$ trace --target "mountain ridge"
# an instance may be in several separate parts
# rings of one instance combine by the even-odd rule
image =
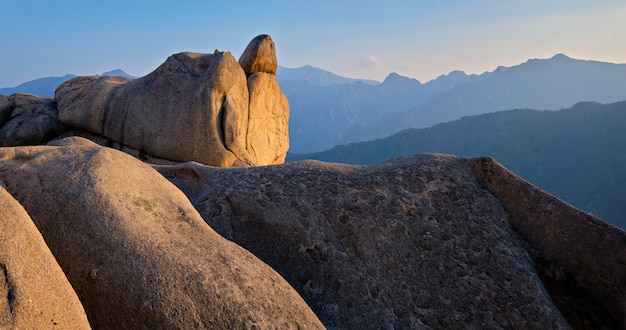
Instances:
[[[325,86],[329,86],[361,82],[370,85],[376,85],[381,83],[375,80],[367,79],[350,78],[341,76],[326,70],[309,65],[305,65],[297,68],[289,68],[281,66],[278,66],[277,75],[279,82],[289,82],[294,81],[307,82],[312,85]]]
[[[372,85],[359,81],[344,80],[342,84],[326,85],[315,85],[309,81],[281,80],[279,70],[278,77],[285,94],[289,100],[292,110],[290,121],[290,133],[291,149],[297,151],[313,151],[326,149],[334,145],[349,133],[348,129],[352,127],[368,127],[375,124],[384,114],[390,114],[422,103],[433,93],[451,88],[464,83],[480,80],[481,76],[473,75],[467,75],[459,71],[454,71],[449,74],[440,76],[425,84],[415,79],[402,76],[396,73],[390,73],[382,83]]]
[[[525,108],[557,110],[569,107],[581,101],[616,102],[626,99],[626,64],[574,59],[563,54],[557,54],[548,59],[530,59],[523,63],[509,67],[500,66],[493,70],[478,74],[468,74],[457,70],[424,83],[392,73],[380,84],[372,86],[356,83],[328,86],[319,86],[307,84],[281,84],[292,106],[290,141],[292,141],[291,151],[297,153],[311,152],[329,149],[334,145],[371,140],[388,136],[407,128],[421,128],[471,115],[518,108]]]
[[[338,142],[342,144],[353,142],[371,140],[388,136],[407,128],[422,128],[457,119],[464,116],[512,109],[529,108],[534,109],[557,110],[570,107],[579,102],[594,101],[605,103],[618,102],[626,99],[626,64],[622,64],[574,59],[562,54],[558,54],[548,59],[531,59],[519,65],[508,67],[500,67],[493,71],[482,74],[475,81],[455,86],[446,91],[435,92],[422,104],[406,110],[385,115],[375,124],[368,127],[352,127]]]

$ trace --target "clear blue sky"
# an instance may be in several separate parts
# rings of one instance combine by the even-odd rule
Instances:
[[[471,74],[494,70],[498,65],[512,66],[533,58],[548,58],[557,53],[564,53],[574,58],[626,63],[626,0],[536,0],[514,1],[491,0],[371,1],[214,1],[62,0],[0,0],[0,87],[11,87],[35,78],[73,73],[79,75],[97,74],[119,68],[133,75],[143,75],[153,70],[171,54],[183,51],[212,52],[216,49],[231,51],[237,59],[250,40],[258,34],[269,33],[277,44],[279,65],[290,67],[299,67],[308,64],[349,77],[381,80],[392,71],[424,82],[457,69]]]

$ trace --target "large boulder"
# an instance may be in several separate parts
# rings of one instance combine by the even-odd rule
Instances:
[[[44,241],[41,235],[24,209],[2,186],[0,181],[0,329],[90,329],[85,312],[75,292]],[[0,167],[0,172],[6,169],[4,163]]]
[[[276,80],[276,57],[274,45],[268,35],[259,42],[256,37],[241,58],[251,58],[254,64],[249,64],[259,73],[270,72],[268,77],[254,75],[248,78],[241,66],[229,52],[216,52],[212,54],[204,54],[187,52],[172,55],[152,73],[134,80],[121,77],[77,77],[66,82],[57,89],[55,95],[61,121],[67,124],[102,136],[124,147],[129,147],[143,154],[179,162],[194,161],[213,166],[224,167],[234,167],[283,163],[288,147],[288,131],[289,105]]]
[[[43,98],[30,94],[18,93],[7,97],[0,95],[0,146],[12,146],[33,145],[45,143],[57,136],[71,129],[59,120],[57,109],[53,99]]]
[[[321,323],[294,289],[276,272],[247,251],[220,236],[206,224],[182,192],[146,164],[122,152],[99,146],[80,137],[59,140],[54,146],[0,148],[0,177],[7,189],[28,211],[82,302],[90,322],[94,328],[125,329],[129,328],[168,329],[210,328],[215,329],[265,328],[322,329]]]
[[[616,303],[625,293],[623,286],[626,243],[626,233],[580,212],[542,192],[536,195],[540,202],[562,204],[552,210],[570,216],[567,222],[553,218],[550,223],[559,224],[558,239],[550,247],[526,234],[532,228],[544,228],[540,220],[523,222],[517,218],[541,219],[550,215],[540,214],[545,208],[533,208],[540,203],[522,203],[513,208],[478,182],[474,173],[482,161],[443,155],[414,155],[374,166],[355,166],[308,161],[275,166],[244,169],[219,169],[192,163],[155,167],[184,191],[206,221],[218,232],[252,252],[282,274],[303,297],[327,327],[392,329],[419,328],[511,328],[523,329],[569,328],[568,321],[575,325],[586,324],[593,327],[618,327],[623,307]],[[576,274],[560,296],[576,301],[580,308],[560,311],[547,287],[547,275],[562,280],[570,274]],[[498,181],[511,197],[524,201],[527,190],[516,190],[516,177]],[[576,250],[588,251],[570,259],[571,244],[578,244]],[[551,251],[541,255],[549,259],[552,269],[540,259],[537,251]],[[501,175],[496,171],[487,171],[486,175]],[[568,236],[577,240],[568,244]],[[589,236],[581,235],[584,230],[589,231]],[[595,304],[596,310],[586,309]]]
[[[179,161],[196,161],[214,166],[229,167],[238,163],[251,164],[245,151],[245,138],[248,115],[248,94],[245,74],[232,55],[227,52],[217,52],[213,54],[181,53],[171,56],[153,72],[144,77],[123,83],[111,77],[86,78],[80,77],[72,79],[61,85],[55,93],[61,120],[69,125],[94,132],[119,143],[158,157]]]
[[[287,99],[282,92],[276,78],[277,63],[274,43],[269,35],[259,35],[251,41],[240,57],[239,62],[247,76],[247,85],[249,93],[249,116],[246,147],[252,158],[257,160],[257,164],[277,164],[284,163],[285,157],[289,147],[289,134],[288,130],[289,116],[289,105]]]
[[[274,42],[269,35],[259,35],[250,42],[240,57],[239,62],[242,68],[243,68],[247,75],[258,72],[268,73],[274,75],[277,73],[277,60]]]

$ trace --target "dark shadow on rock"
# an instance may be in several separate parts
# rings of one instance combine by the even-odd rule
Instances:
[[[574,328],[618,328],[626,326],[626,234],[623,230],[582,211],[543,191],[506,169],[489,156],[468,161],[478,181],[500,201],[508,213],[511,224],[529,244],[531,248],[529,252],[535,263],[537,271],[558,307]]]

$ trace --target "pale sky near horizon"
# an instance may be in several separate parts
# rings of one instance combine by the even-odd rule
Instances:
[[[166,1],[112,0],[104,1],[82,0],[0,0],[0,87],[11,87],[33,79],[50,76],[99,74],[114,69],[121,69],[132,75],[142,76],[152,71],[171,54],[186,51],[210,53],[217,49],[230,51],[237,59],[251,38],[259,34],[270,34],[276,43],[279,65],[292,68],[309,64],[347,77],[383,80],[391,71],[425,82],[456,69],[475,74],[493,70],[498,66],[514,66],[532,58],[548,58],[560,52],[574,58],[626,64],[626,1],[535,0],[517,1],[487,0],[339,1]]]

